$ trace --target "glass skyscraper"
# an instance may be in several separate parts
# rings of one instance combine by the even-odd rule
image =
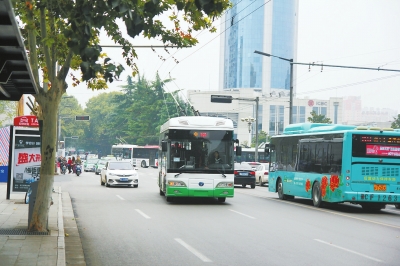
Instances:
[[[283,0],[266,2],[265,0],[232,0],[233,7],[225,14],[223,20],[225,23],[224,33],[221,40],[221,64],[221,79],[220,83],[222,90],[241,89],[251,89],[262,90],[265,94],[273,92],[275,90],[287,90],[286,97],[290,88],[290,64],[286,61],[276,58],[272,58],[253,53],[256,50],[289,59],[294,59],[296,56],[298,0]]]

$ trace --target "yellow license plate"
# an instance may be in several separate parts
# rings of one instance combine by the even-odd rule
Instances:
[[[374,184],[374,191],[386,191],[386,185],[384,184]]]

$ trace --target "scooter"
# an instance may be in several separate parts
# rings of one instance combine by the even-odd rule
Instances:
[[[75,170],[76,175],[79,176],[81,174],[82,170],[82,166],[79,164],[77,164]]]

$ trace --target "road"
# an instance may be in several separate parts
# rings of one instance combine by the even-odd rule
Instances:
[[[331,205],[322,209],[313,208],[311,200],[297,199],[290,201],[282,201],[277,198],[277,194],[268,192],[268,187],[256,187],[255,189],[235,187],[235,198],[228,198],[224,204],[212,199],[189,199],[168,203],[159,193],[157,183],[158,170],[150,168],[139,168],[140,180],[138,188],[107,188],[100,185],[100,176],[85,171],[79,178],[75,175],[55,176],[55,185],[70,193],[81,237],[87,265],[202,265],[209,263],[218,265],[400,265],[400,212],[391,205],[379,213],[366,213],[358,205],[344,204]]]

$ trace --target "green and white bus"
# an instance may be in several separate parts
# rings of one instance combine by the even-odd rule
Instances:
[[[233,139],[233,122],[228,119],[214,117],[194,116],[180,117],[172,118],[161,126],[160,137],[159,166],[158,164],[159,174],[158,183],[160,191],[160,195],[165,195],[168,202],[172,201],[175,197],[211,197],[218,198],[218,202],[225,202],[226,197],[234,197],[234,143],[239,141]],[[216,151],[219,153],[220,160],[215,164],[214,155]],[[240,155],[241,147],[236,147],[236,153]]]
[[[320,124],[304,123],[306,124],[293,124],[286,127],[282,135],[272,137],[270,144],[266,148],[266,152],[270,153],[271,159],[269,175],[269,191],[278,193],[279,199],[292,199],[296,197],[311,198],[314,206],[319,207],[325,202],[338,203],[347,202],[360,205],[367,210],[378,210],[385,208],[386,204],[400,204],[400,133],[390,129],[369,128],[344,125]]]

